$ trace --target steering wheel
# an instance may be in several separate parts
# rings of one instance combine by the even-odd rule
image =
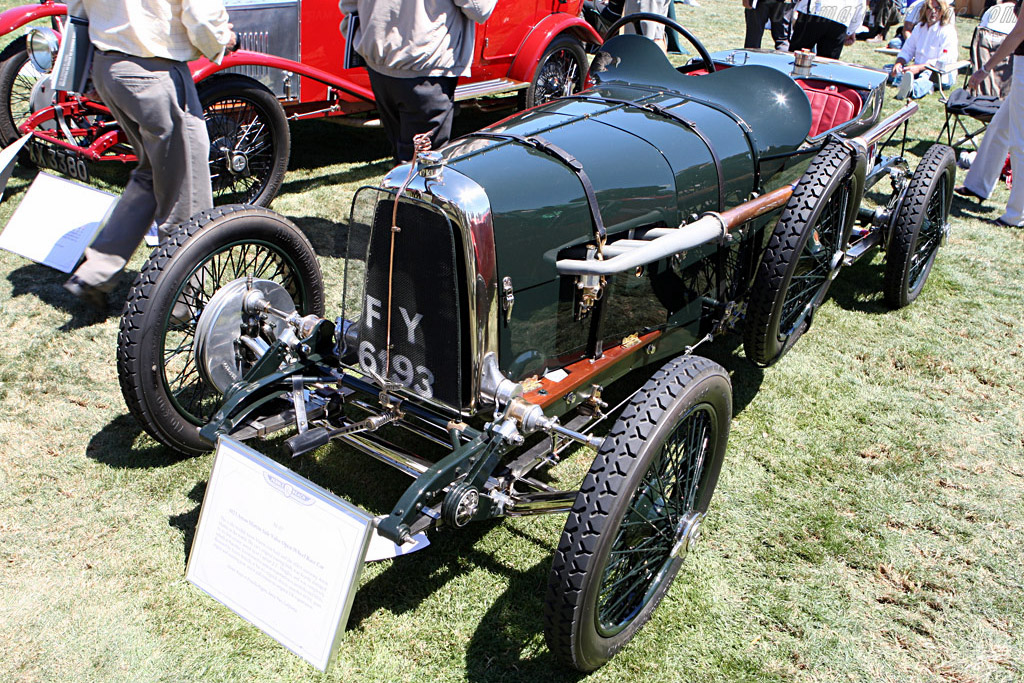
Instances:
[[[605,40],[617,33],[624,25],[632,24],[637,32],[641,32],[640,21],[651,21],[660,23],[682,35],[696,50],[700,57],[707,72],[712,74],[716,71],[714,63],[707,49],[695,35],[675,21],[663,15],[654,13],[642,12],[623,16],[612,24],[605,33]]]

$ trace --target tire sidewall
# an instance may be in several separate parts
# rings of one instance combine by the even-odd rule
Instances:
[[[835,173],[831,174],[823,185],[822,198],[816,202],[800,234],[786,269],[781,285],[772,301],[772,310],[767,331],[766,349],[770,364],[782,356],[809,327],[810,317],[805,317],[796,328],[790,331],[782,338],[781,322],[782,310],[802,255],[826,205],[835,197],[836,193],[843,191],[843,185],[849,182],[849,174],[852,167],[852,159],[848,154]],[[847,205],[835,247],[841,250],[845,247],[848,237],[850,207]],[[791,211],[788,206],[780,218],[776,233],[785,234],[789,222],[800,220],[797,211]],[[815,294],[816,302],[815,309],[823,302],[834,278],[831,273]],[[818,178],[804,176],[811,182],[819,182]]]
[[[899,307],[907,306],[916,299],[924,288],[938,251],[938,246],[929,256],[915,288],[911,288],[910,277],[912,258],[916,251],[929,206],[936,192],[943,176],[947,177],[946,196],[942,198],[944,205],[943,218],[948,219],[955,174],[955,159],[951,148],[943,145],[932,145],[915,171],[894,222],[893,233],[890,238],[890,252],[887,257],[885,278],[887,291],[887,298],[892,305]],[[920,206],[915,206],[911,193],[919,192],[924,196]],[[930,167],[934,157],[936,165],[934,172]],[[909,237],[903,234],[909,230]]]
[[[579,619],[582,631],[576,640],[577,660],[598,667],[623,648],[647,621],[670,587],[683,562],[683,558],[674,559],[654,594],[629,625],[618,633],[607,637],[597,631],[596,620],[597,600],[609,554],[628,506],[662,445],[678,424],[682,416],[696,406],[707,403],[714,408],[717,431],[716,452],[710,453],[701,480],[702,497],[694,504],[697,511],[706,512],[721,470],[731,417],[731,398],[728,378],[714,371],[718,366],[710,366],[685,387],[645,440],[637,455],[629,465],[629,473],[623,486],[618,492],[606,518],[611,525],[602,530],[601,538],[596,547],[594,564],[589,567],[581,602],[582,608]],[[666,394],[664,389],[652,395],[646,406],[655,403]],[[615,458],[615,454],[604,452],[597,457]],[[611,440],[606,440],[603,451]]]

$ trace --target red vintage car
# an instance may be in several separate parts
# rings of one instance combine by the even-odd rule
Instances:
[[[342,69],[345,44],[339,30],[342,17],[337,0],[224,0],[242,48],[226,56],[220,65],[201,58],[190,65],[203,105],[211,140],[210,163],[216,203],[239,202],[268,205],[280,188],[290,152],[289,121],[330,116],[368,116],[375,106],[366,69]],[[82,180],[89,180],[89,161],[134,161],[132,150],[105,106],[94,99],[53,90],[50,75],[66,18],[66,6],[51,0],[40,0],[39,4],[22,6],[0,13],[0,35],[11,33],[35,20],[50,18],[51,28],[32,27],[0,52],[0,140],[5,146],[27,132],[33,135],[27,153],[33,162]],[[486,23],[477,29],[473,74],[457,87],[457,101],[504,93],[517,94],[521,106],[529,107],[582,88],[587,70],[587,47],[601,44],[601,36],[579,16],[582,0],[502,0]]]

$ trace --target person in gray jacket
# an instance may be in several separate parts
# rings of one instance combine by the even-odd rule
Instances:
[[[106,294],[113,289],[127,262],[155,220],[162,240],[170,228],[187,220],[196,212],[214,206],[208,163],[209,141],[202,108],[187,63],[203,55],[216,61],[237,41],[222,0],[67,0],[68,14],[89,20],[89,37],[95,49],[92,70],[93,84],[132,145],[138,161],[116,206],[85,254],[85,258],[63,287],[89,306],[104,312],[107,307]]]
[[[413,135],[430,133],[434,149],[441,146],[450,138],[454,108],[454,93],[458,78],[470,74],[475,42],[475,24],[484,22],[494,9],[497,0],[341,0],[339,6],[349,22],[353,13],[358,14],[358,25],[351,48],[365,60],[381,120],[398,162],[410,161],[414,156]]]

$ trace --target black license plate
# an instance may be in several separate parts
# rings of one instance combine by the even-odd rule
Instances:
[[[72,178],[85,182],[89,182],[89,171],[86,162],[78,155],[60,148],[56,148],[33,141],[28,146],[28,152],[31,160],[38,166],[58,171]]]

